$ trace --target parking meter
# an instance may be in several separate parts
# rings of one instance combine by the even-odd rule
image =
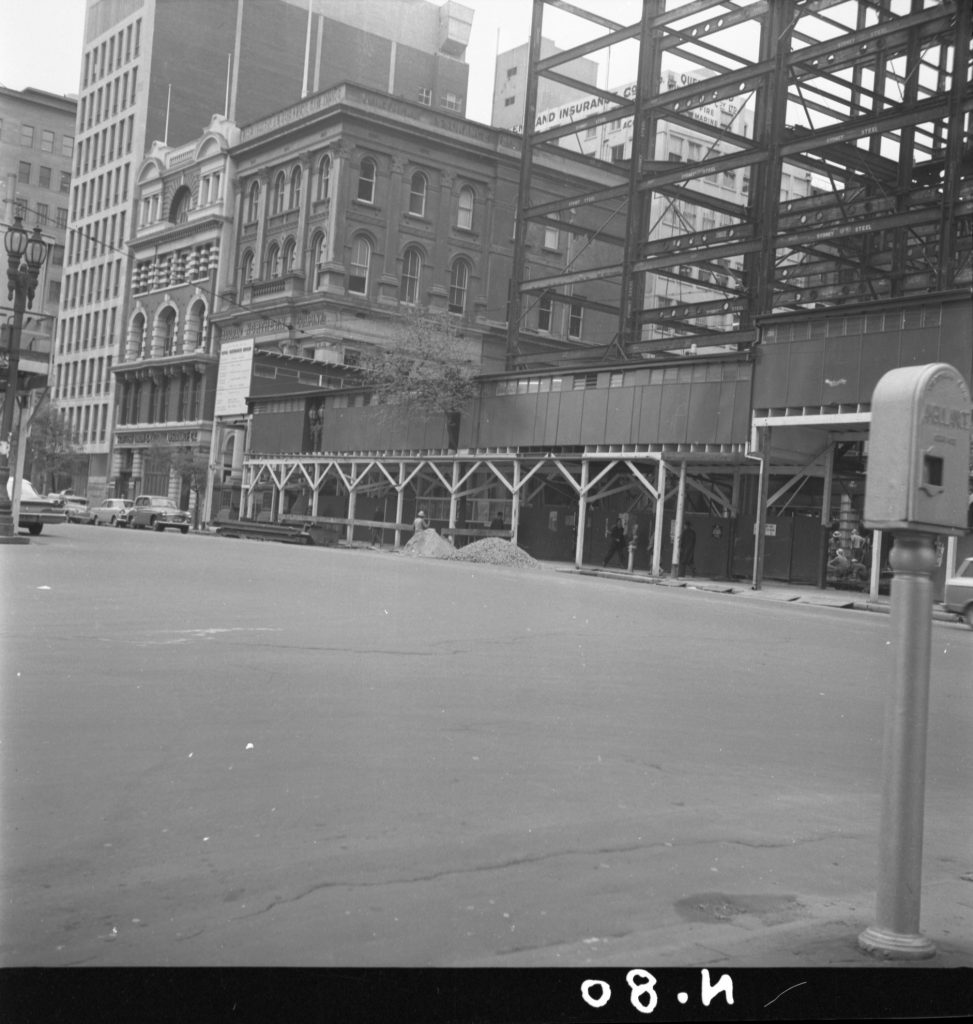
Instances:
[[[936,534],[960,534],[966,531],[968,512],[970,459],[971,405],[970,391],[960,373],[950,365],[940,363],[891,370],[882,377],[873,392],[864,514],[865,525],[871,529],[908,530]]]
[[[895,369],[883,375],[873,392],[868,457],[864,520],[867,527],[893,531],[895,541],[888,561],[894,573],[891,589],[890,626],[893,661],[886,701],[882,780],[883,784],[879,845],[879,876],[875,923],[859,935],[860,948],[886,958],[917,959],[935,955],[935,945],[919,932],[923,816],[932,619],[932,573],[937,563],[933,535],[965,533],[968,512],[971,422],[970,390],[958,371],[945,363]]]

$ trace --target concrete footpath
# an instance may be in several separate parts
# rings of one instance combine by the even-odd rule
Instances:
[[[923,935],[935,936],[936,954],[923,960],[887,960],[859,949],[854,922],[874,912],[875,893],[863,893],[861,900],[833,901],[803,908],[805,916],[788,923],[769,922],[767,912],[744,906],[700,907],[700,923],[687,925],[660,947],[658,934],[653,935],[651,947],[642,950],[629,941],[606,961],[603,950],[598,961],[623,965],[646,961],[660,967],[681,965],[689,961],[702,966],[732,963],[737,966],[850,967],[878,966],[928,968],[973,968],[973,861],[956,878],[922,888],[920,928]],[[587,567],[565,569],[562,563],[556,571],[638,584],[648,584],[719,594],[746,601],[787,603],[795,607],[842,609],[889,614],[890,598],[870,599],[869,594],[765,581],[758,591],[746,582],[691,577],[675,579],[611,568]],[[958,624],[961,618],[934,603],[933,621]],[[732,932],[716,923],[719,918],[736,926]],[[582,955],[582,950],[564,951],[567,959]],[[973,1013],[973,991],[971,987],[970,1009]],[[712,924],[704,924],[709,913]]]
[[[584,566],[580,569],[563,567],[563,563],[557,563],[558,571],[636,583],[698,590],[756,600],[763,600],[889,614],[891,601],[887,595],[872,599],[868,593],[854,590],[842,590],[764,580],[760,589],[754,589],[747,580],[724,580],[701,577],[687,577],[674,579],[667,575],[657,577],[643,571],[630,572],[620,569]],[[935,621],[957,623],[961,621],[959,616],[944,609],[941,603],[934,603],[932,616]]]

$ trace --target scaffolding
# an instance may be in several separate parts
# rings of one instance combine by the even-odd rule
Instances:
[[[640,5],[622,0],[533,0],[508,342],[509,369],[532,365],[517,343],[528,309],[542,297],[617,314],[617,334],[600,342],[604,356],[638,359],[716,349],[746,349],[756,341],[759,316],[970,288],[973,196],[971,5],[964,0],[642,0]],[[536,194],[531,168],[540,153],[551,149],[597,171],[599,184],[556,199]],[[553,227],[566,232],[575,244],[567,268],[554,276],[532,277],[528,257],[530,233]],[[538,82],[543,78],[589,97],[591,103],[574,102],[568,119],[537,118]],[[631,119],[628,151],[573,151],[565,144]],[[633,68],[635,90],[608,76],[598,86],[570,77],[570,64],[580,58],[597,59],[603,68]],[[569,20],[583,41],[542,58],[540,42],[548,15]],[[667,152],[667,140],[680,131],[704,143],[693,155]],[[601,225],[592,226],[592,209],[613,211]],[[785,183],[800,176],[805,194],[794,194]],[[617,20],[627,8],[639,16],[627,25]]]

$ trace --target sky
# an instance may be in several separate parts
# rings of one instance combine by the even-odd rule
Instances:
[[[77,94],[79,89],[84,20],[85,0],[3,0],[4,10],[0,35],[0,84],[15,90],[32,87],[60,95]],[[486,123],[490,121],[495,53],[528,42],[532,7],[531,0],[459,0],[475,11],[471,40],[467,55],[470,66],[470,82],[467,117]],[[565,48],[593,37],[596,31],[590,24],[547,6],[543,33]],[[637,0],[597,0],[592,9],[630,25],[638,19],[641,5]],[[316,0],[321,7],[327,0]]]

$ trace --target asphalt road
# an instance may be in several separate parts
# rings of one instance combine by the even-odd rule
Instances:
[[[0,909],[0,965],[573,965],[651,957],[659,964],[733,960],[720,944],[728,929],[763,932],[809,916],[847,925],[849,951],[874,906],[884,684],[891,672],[887,616],[753,601],[565,574],[413,559],[389,552],[327,549],[79,526],[50,528],[28,545],[3,548]],[[931,890],[969,869],[973,630],[937,622],[934,629],[923,884]],[[969,906],[958,907],[937,941],[970,941]]]

